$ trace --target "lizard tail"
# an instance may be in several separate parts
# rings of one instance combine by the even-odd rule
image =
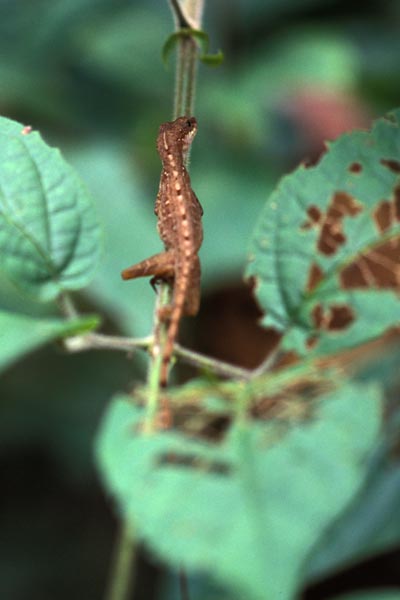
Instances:
[[[173,352],[174,343],[176,339],[178,332],[181,315],[182,313],[183,303],[175,305],[171,313],[167,336],[163,352],[162,363],[160,373],[160,386],[164,388],[167,386],[169,368],[171,359]]]
[[[162,363],[160,373],[160,386],[165,388],[167,385],[169,368],[175,342],[178,332],[181,318],[183,314],[184,310],[185,299],[187,294],[188,280],[185,276],[178,287],[174,289],[174,297],[172,303],[172,310],[170,315],[166,341],[164,347],[163,352]],[[176,286],[180,279],[178,276],[176,279]]]

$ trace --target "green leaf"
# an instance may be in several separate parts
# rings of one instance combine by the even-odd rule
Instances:
[[[209,66],[213,66],[214,67],[218,66],[222,63],[224,59],[224,55],[222,51],[220,49],[217,53],[213,54],[202,54],[200,57],[201,62]]]
[[[209,36],[204,31],[188,28],[181,28],[168,37],[162,49],[162,58],[164,63],[167,64],[170,55],[181,39],[191,37],[198,41],[202,50],[202,52],[199,57],[202,62],[210,66],[217,66],[221,64],[224,58],[222,51],[219,51],[215,54],[208,54],[209,40]]]
[[[99,319],[95,316],[85,317],[68,321],[55,318],[34,318],[27,315],[14,313],[0,310],[0,371],[5,369],[22,356],[52,340],[63,337],[81,334],[91,330],[99,325]]]
[[[167,64],[169,57],[171,53],[175,48],[180,40],[185,38],[189,38],[191,37],[199,41],[203,49],[203,52],[206,53],[208,49],[209,43],[209,38],[207,34],[203,31],[190,28],[182,28],[177,31],[171,34],[167,39],[163,47],[162,52],[162,58],[164,63]]]
[[[392,452],[399,438],[399,423],[390,436],[386,433],[385,443],[374,456],[364,485],[350,507],[325,534],[313,552],[308,565],[308,571],[311,579],[320,579],[327,574],[354,563],[391,549],[400,545],[400,465],[393,460]]]
[[[357,492],[364,478],[366,457],[377,436],[380,421],[379,392],[376,387],[346,385],[323,398],[310,421],[290,427],[282,435],[282,424],[273,421],[234,426],[221,444],[209,444],[167,431],[149,436],[139,432],[145,411],[134,405],[132,398],[120,396],[112,403],[103,422],[97,442],[97,459],[106,487],[116,499],[119,510],[132,524],[136,533],[159,556],[169,564],[208,575],[249,600],[289,600],[302,583],[302,565],[309,552],[328,526],[341,512]]]
[[[64,290],[78,289],[88,284],[93,274],[98,258],[100,243],[100,233],[90,198],[75,172],[64,160],[59,151],[48,146],[37,132],[32,132],[17,122],[0,117],[0,133],[2,141],[0,148],[0,269],[16,286],[37,300],[46,301],[54,299]]]
[[[398,209],[400,193],[400,132],[398,120],[400,111],[396,111],[388,118],[377,121],[371,133],[357,131],[343,136],[333,143],[318,165],[312,168],[301,167],[283,179],[268,201],[252,240],[247,276],[255,279],[257,300],[266,313],[263,323],[284,333],[284,346],[302,352],[313,350],[318,355],[354,346],[379,336],[389,327],[399,323],[399,289],[400,215]]]

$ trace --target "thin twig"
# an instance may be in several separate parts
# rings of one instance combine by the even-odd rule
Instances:
[[[258,377],[272,370],[273,367],[275,366],[279,356],[279,344],[267,355],[267,356],[261,363],[260,365],[251,371],[251,377],[254,378]]]
[[[134,568],[135,546],[133,535],[131,529],[126,522],[122,521],[115,550],[109,583],[105,598],[107,600],[128,600],[133,585],[134,577]]]
[[[67,351],[71,353],[75,353],[92,350],[105,350],[120,351],[128,353],[132,353],[138,349],[147,350],[152,347],[154,336],[148,336],[141,338],[128,338],[120,336],[109,336],[104,334],[94,333],[90,333],[85,335],[66,338],[64,341],[64,346]],[[182,361],[200,369],[208,370],[216,375],[237,379],[248,379],[252,376],[254,372],[208,356],[201,353],[190,350],[175,342],[174,349],[174,353],[182,359]]]
[[[227,377],[237,379],[248,379],[252,376],[252,371],[219,360],[188,349],[175,342],[174,349],[175,354],[187,363],[198,368],[203,368],[223,377]]]
[[[96,349],[122,351],[131,353],[140,348],[143,349],[147,349],[151,345],[153,338],[152,336],[148,336],[141,338],[130,338],[119,336],[109,336],[104,334],[94,333],[88,333],[88,334],[66,338],[64,341],[64,346],[67,351],[73,353]]]
[[[70,295],[66,293],[61,293],[57,299],[58,306],[61,312],[66,318],[70,319],[74,319],[78,317],[78,312],[76,308]]]

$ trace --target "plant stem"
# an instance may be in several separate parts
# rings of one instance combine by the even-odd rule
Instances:
[[[177,56],[173,115],[174,119],[182,115],[191,116],[193,112],[198,53],[197,44],[191,36],[181,36],[178,41],[178,52]],[[160,391],[159,380],[163,350],[167,335],[167,324],[160,321],[158,308],[155,310],[153,345],[148,371],[148,396],[145,429],[148,433],[155,429],[159,410],[162,406],[162,399]],[[197,14],[197,5],[204,5],[204,0],[193,0],[189,8],[191,12],[186,14],[183,9],[183,5],[177,0],[171,0],[170,3],[175,21],[177,30],[186,25],[200,27],[200,23],[194,22],[194,18]],[[159,299],[159,307],[161,308],[169,302],[171,297],[171,285],[163,282],[160,286]]]
[[[144,429],[145,433],[151,433],[156,429],[157,421],[157,415],[160,404],[160,388],[159,384],[162,361],[162,351],[167,333],[165,324],[160,322],[159,316],[159,307],[164,305],[168,302],[170,295],[170,290],[168,285],[161,285],[155,308],[154,317],[154,331],[153,342],[150,361],[148,369],[147,388],[147,405]]]
[[[173,119],[177,118],[178,116],[182,114],[183,98],[184,93],[183,84],[184,77],[183,74],[185,70],[185,59],[182,45],[180,44],[178,48],[178,55],[176,63],[175,82],[174,109],[173,107]]]
[[[135,546],[131,528],[127,524],[126,522],[122,521],[116,546],[115,552],[108,589],[104,600],[128,600],[133,585],[134,577],[134,566]]]
[[[194,111],[195,92],[198,60],[198,47],[194,38],[189,35],[180,37],[178,44],[178,50],[176,66],[175,87],[173,117],[174,120],[180,116],[192,116]],[[189,27],[199,29],[201,28],[201,21],[204,5],[204,0],[192,0],[179,4],[177,0],[172,0],[171,6],[174,16],[177,30],[183,27]]]
[[[66,318],[71,319],[78,317],[78,312],[76,308],[70,295],[64,292],[64,293],[60,294],[57,300],[58,305],[61,312]]]
[[[192,116],[194,109],[195,88],[197,68],[197,56],[198,50],[197,45],[194,39],[190,37],[184,37],[179,40],[178,54],[176,67],[175,90],[175,95],[173,115],[173,120],[183,115]]]
[[[67,338],[63,340],[64,347],[69,353],[74,353],[91,350],[103,350],[120,351],[128,353],[133,353],[136,349],[148,350],[153,344],[153,336],[148,336],[141,338],[128,338],[121,336],[110,336],[98,333],[89,333],[89,334]],[[216,375],[237,379],[248,379],[254,376],[255,371],[248,370],[202,354],[188,349],[175,342],[174,349],[174,353],[178,356],[185,362],[195,367],[207,370]]]
[[[272,370],[278,360],[280,347],[279,341],[278,343],[261,363],[260,365],[253,370],[252,375],[253,378],[260,376],[267,372]]]
[[[64,347],[68,352],[73,353],[95,349],[121,351],[129,353],[133,353],[137,349],[147,349],[151,346],[153,338],[152,336],[148,336],[141,338],[130,338],[119,336],[111,336],[99,333],[88,333],[88,334],[70,337],[63,340]]]
[[[250,370],[235,366],[217,359],[209,357],[200,353],[192,351],[178,344],[175,344],[174,349],[176,355],[180,356],[184,361],[193,366],[202,368],[208,370],[214,374],[235,379],[249,379],[254,373]]]
[[[145,430],[148,434],[156,429],[157,414],[161,404],[159,381],[159,376],[161,367],[163,347],[166,337],[166,325],[159,320],[158,302],[162,306],[170,299],[170,288],[166,283],[160,286],[159,300],[156,304],[153,332],[153,345],[148,370],[148,399],[145,423]],[[197,68],[197,46],[194,39],[182,37],[179,41],[179,48],[175,82],[174,113],[174,119],[183,114],[192,115],[194,103],[195,83]],[[131,571],[135,549],[134,543],[130,537],[127,524],[124,524],[117,550],[116,566],[113,572],[110,585],[110,591],[107,600],[127,600],[131,579]],[[188,17],[200,17],[205,0],[192,0],[189,7]],[[178,0],[170,4],[176,8]],[[196,27],[201,24],[196,22]]]

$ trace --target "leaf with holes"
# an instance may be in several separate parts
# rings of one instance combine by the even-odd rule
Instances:
[[[64,290],[78,289],[86,285],[91,279],[99,253],[99,229],[89,195],[72,168],[64,160],[58,150],[48,146],[37,133],[19,123],[0,117],[0,268],[13,283],[36,300],[47,301],[55,298]]]
[[[396,110],[388,118],[377,121],[370,133],[357,131],[343,136],[329,146],[319,164],[311,168],[301,166],[293,173],[283,179],[268,201],[252,240],[247,276],[254,278],[256,295],[260,305],[266,312],[263,324],[274,327],[284,334],[283,346],[302,352],[313,349],[316,354],[333,352],[356,345],[379,336],[389,327],[399,324],[400,308],[400,110]]]
[[[380,391],[374,386],[345,385],[318,399],[311,418],[296,424],[269,420],[234,424],[220,443],[213,443],[171,430],[148,435],[141,432],[145,411],[134,404],[131,397],[119,397],[110,406],[101,428],[97,443],[97,461],[106,486],[117,502],[119,510],[133,527],[135,535],[170,565],[207,575],[249,600],[291,599],[302,583],[302,566],[308,554],[325,530],[348,504],[360,488],[367,469],[366,458],[377,437],[380,420]]]

